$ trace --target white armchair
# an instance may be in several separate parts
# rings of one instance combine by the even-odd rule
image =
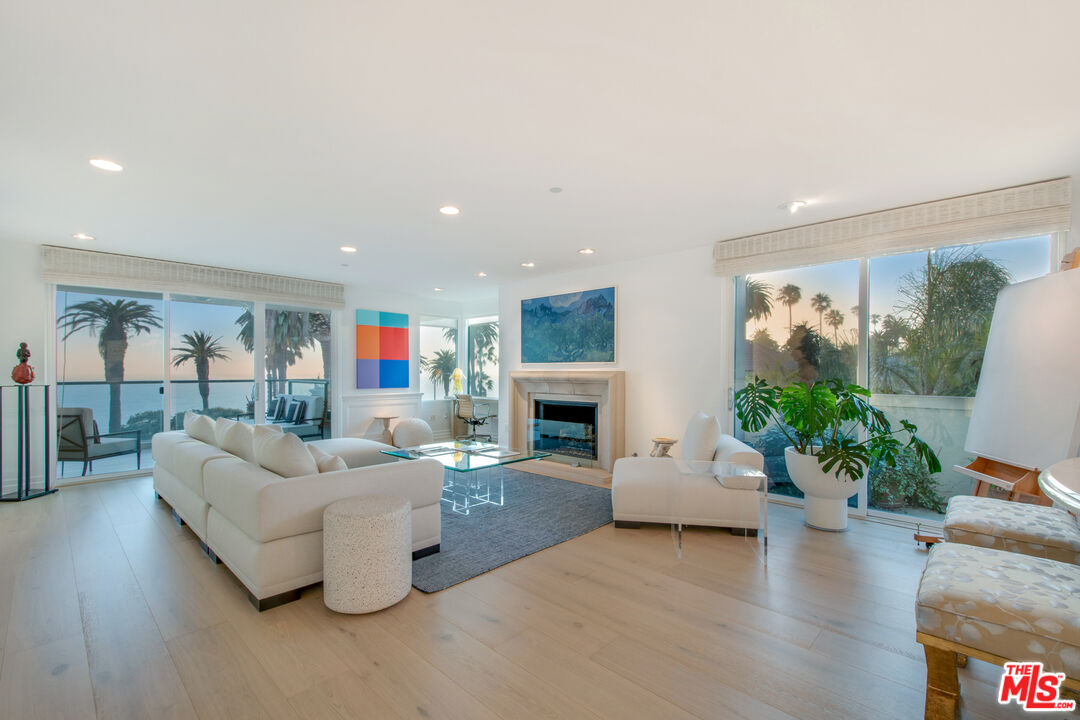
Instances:
[[[617,460],[613,468],[612,487],[613,516],[617,527],[639,527],[641,523],[668,523],[680,521],[685,525],[726,527],[738,534],[756,534],[760,524],[760,499],[757,488],[725,486],[710,474],[692,474],[678,458],[630,457]],[[681,444],[684,459],[691,461],[724,461],[763,470],[763,455],[730,435],[721,434],[716,418],[699,413],[690,422]]]

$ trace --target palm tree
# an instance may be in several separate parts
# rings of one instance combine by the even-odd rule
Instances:
[[[772,286],[762,281],[748,278],[745,282],[746,298],[746,304],[745,315],[747,320],[755,321],[766,320],[772,315],[772,299],[771,294]]]
[[[448,349],[439,349],[429,358],[421,356],[420,363],[421,369],[427,373],[427,377],[433,384],[433,399],[438,399],[438,383],[442,384],[444,390],[443,397],[447,397],[449,393],[451,380],[457,363],[456,352]]]
[[[844,322],[844,316],[838,309],[831,309],[826,316],[826,322],[833,328],[834,334],[834,345],[839,345],[838,336],[838,331]]]
[[[214,338],[208,334],[197,330],[190,334],[182,334],[181,339],[181,347],[174,347],[170,349],[178,353],[172,359],[172,367],[179,367],[189,360],[194,364],[197,376],[199,393],[202,400],[202,408],[205,413],[209,408],[209,395],[210,391],[209,378],[210,363],[214,360],[228,360],[229,358],[219,338]]]
[[[272,309],[268,308],[265,312],[266,323],[265,332],[266,336],[265,363],[267,379],[271,381],[270,394],[285,393],[284,381],[287,377],[287,367],[295,364],[296,360],[302,358],[302,352],[304,348],[313,346],[309,313],[304,312]],[[254,352],[254,319],[251,310],[245,310],[234,322],[241,327],[237,337],[247,352]]]
[[[793,328],[792,310],[793,306],[801,300],[801,288],[793,284],[788,283],[778,290],[777,299],[783,304],[788,306],[789,310],[789,333],[791,333]]]
[[[469,357],[469,380],[470,394],[485,397],[487,393],[493,386],[493,382],[484,371],[484,361],[495,363],[498,357],[499,326],[497,321],[469,325],[470,352]]]
[[[823,333],[823,319],[824,313],[832,307],[832,301],[829,295],[820,291],[812,297],[810,303],[812,308],[819,313],[819,334]]]
[[[124,378],[124,362],[130,334],[150,333],[153,328],[161,328],[161,323],[154,307],[134,300],[118,299],[113,302],[100,297],[94,300],[82,302],[69,307],[65,313],[58,318],[58,325],[66,331],[62,339],[66,339],[79,330],[88,329],[91,335],[98,334],[98,351],[104,362],[105,380],[110,386],[109,433],[118,432],[122,429],[121,414],[121,388]]]
[[[319,344],[322,358],[323,370],[323,379],[328,382],[330,378],[331,362],[331,323],[329,314],[318,312],[309,313],[309,324],[312,339]]]
[[[876,333],[878,323],[879,324],[882,318],[880,314],[870,314],[870,320]]]

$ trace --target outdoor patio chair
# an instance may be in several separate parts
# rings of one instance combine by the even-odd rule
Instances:
[[[95,460],[135,453],[137,469],[141,469],[141,431],[136,430],[111,433],[100,433],[90,408],[62,407],[57,409],[58,420],[57,457],[58,462],[71,461],[83,461],[82,475],[86,475],[88,470],[92,472],[92,464]]]

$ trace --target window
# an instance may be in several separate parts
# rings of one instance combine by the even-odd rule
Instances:
[[[1051,236],[1042,236],[954,247],[744,276],[736,279],[736,388],[759,376],[774,384],[842,378],[871,388],[871,402],[883,410],[895,426],[904,418],[914,423],[942,461],[943,471],[932,478],[914,462],[902,460],[898,468],[870,468],[866,498],[853,498],[848,505],[939,520],[949,497],[971,493],[972,480],[951,470],[953,465],[967,465],[972,459],[963,449],[997,291],[1008,284],[1042,276],[1050,270]],[[771,492],[802,497],[789,481],[783,457],[786,438],[776,427],[742,437],[765,455]],[[867,328],[865,341],[860,342],[860,322]],[[868,298],[867,308],[860,307],[859,296]]]
[[[468,320],[468,381],[469,393],[475,397],[498,397],[499,385],[499,325],[497,317],[481,317]]]
[[[254,413],[255,392],[253,350],[250,339],[240,332],[244,319],[251,316],[253,304],[189,296],[173,296],[168,304],[169,316],[170,388],[171,392],[170,429],[182,428],[184,412],[192,412],[233,419]]]
[[[163,429],[163,298],[158,294],[60,286],[57,291],[57,427],[58,479],[133,470],[141,461],[142,467],[152,467],[151,436]]]
[[[759,377],[773,384],[785,384],[801,380],[806,382],[835,377],[854,383],[858,373],[859,281],[859,262],[853,261],[792,270],[749,275],[739,279],[736,288],[742,309],[737,316],[736,367],[736,387],[741,387]],[[787,473],[784,457],[787,440],[779,428],[771,426],[756,434],[740,433],[740,437],[765,455],[771,492],[801,498],[802,494],[792,483]]]
[[[458,322],[455,318],[420,316],[420,366],[422,389],[431,388],[430,400],[442,400],[452,396],[455,392],[455,372],[458,368],[457,344],[458,338]],[[464,391],[463,386],[458,392]]]
[[[265,332],[265,372],[267,407],[266,422],[283,422],[283,429],[308,439],[322,437],[327,431],[331,396],[330,381],[332,365],[332,331],[331,312],[326,310],[267,305],[264,312]],[[240,328],[239,334],[247,346],[254,329],[249,316],[243,315],[236,321]],[[303,415],[286,422],[290,404],[297,400],[303,403]]]
[[[936,450],[945,469],[931,478],[914,463],[902,462],[899,468],[869,473],[869,506],[875,509],[938,519],[949,497],[971,493],[973,480],[952,470],[953,465],[966,465],[973,460],[963,449],[997,293],[1007,285],[1045,275],[1050,269],[1050,237],[1045,236],[933,250],[871,259],[869,265],[869,383],[874,404],[884,410],[892,423],[905,418],[918,426],[920,435]]]

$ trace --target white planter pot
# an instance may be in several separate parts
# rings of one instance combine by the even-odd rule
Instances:
[[[854,482],[843,475],[838,479],[833,472],[823,472],[816,456],[799,454],[793,447],[786,447],[785,452],[785,461],[788,472],[794,485],[805,494],[804,513],[805,523],[812,528],[833,531],[843,531],[847,529],[847,499],[861,491],[866,484],[865,469],[862,479]]]

